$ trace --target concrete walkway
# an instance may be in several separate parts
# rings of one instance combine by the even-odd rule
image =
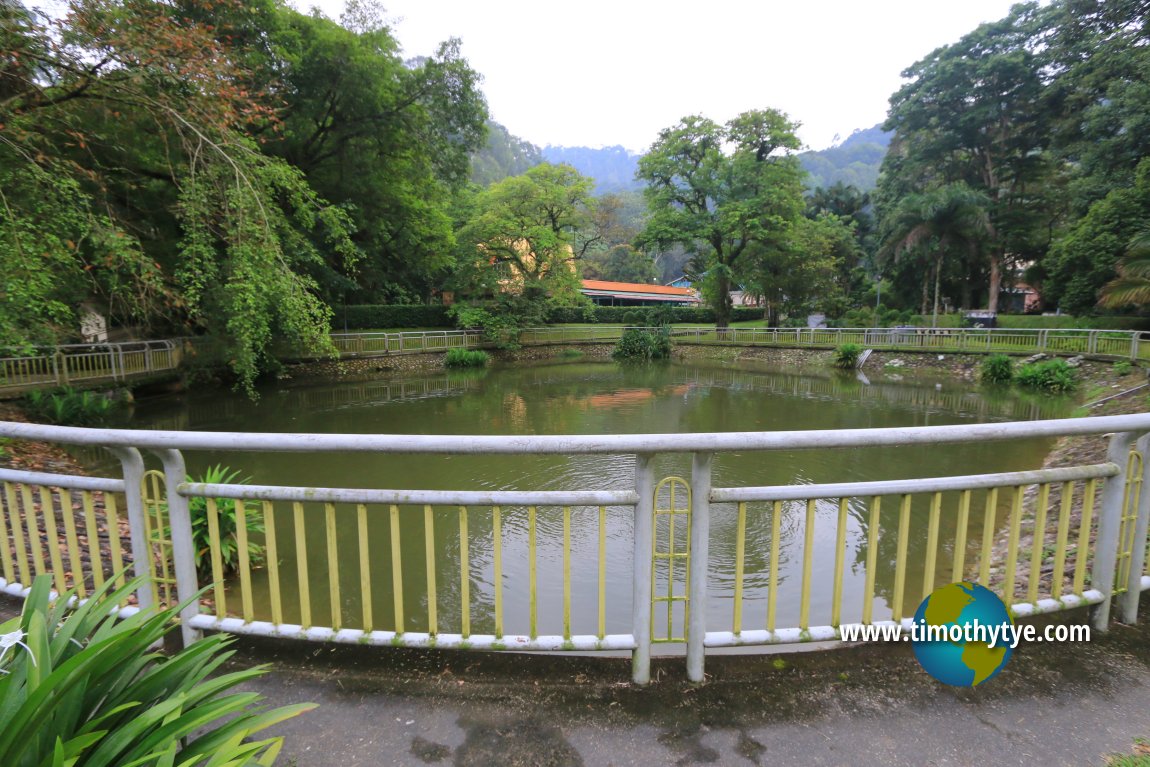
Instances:
[[[279,764],[324,767],[431,764],[532,766],[605,765],[1101,765],[1110,752],[1130,753],[1135,737],[1150,737],[1150,620],[1136,627],[1117,626],[1088,645],[1022,645],[1002,673],[979,689],[956,689],[936,683],[920,669],[909,646],[872,646],[770,656],[709,656],[709,683],[698,688],[685,683],[682,658],[656,661],[656,683],[644,690],[627,685],[629,665],[625,659],[532,657],[310,646],[245,640],[238,643],[240,664],[270,662],[273,670],[254,686],[276,705],[311,700],[321,707],[280,727],[287,741]],[[1073,613],[1065,620],[1081,622],[1085,613]],[[1143,599],[1144,615],[1150,614],[1150,599]]]

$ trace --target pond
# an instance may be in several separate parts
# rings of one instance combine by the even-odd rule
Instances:
[[[808,375],[711,363],[632,366],[583,361],[549,362],[458,374],[442,373],[313,384],[287,382],[262,390],[259,402],[224,391],[139,402],[118,426],[185,430],[398,434],[591,434],[795,430],[935,425],[1061,417],[1068,408],[1064,401],[1024,399],[1008,392],[984,392],[958,381],[869,380],[828,370]],[[197,477],[207,466],[223,462],[259,484],[372,488],[528,490],[631,489],[635,466],[630,456],[425,456],[216,452],[186,454],[190,473]],[[715,461],[714,486],[824,483],[1022,470],[1040,467],[1051,441],[1038,439],[1022,442],[863,450],[720,454]],[[576,633],[595,633],[598,607],[598,509],[576,508],[571,521],[572,614]],[[563,510],[540,509],[536,517],[539,634],[562,634]],[[528,510],[504,509],[502,513],[504,631],[528,634]],[[632,512],[624,508],[607,509],[606,543],[607,633],[629,633]],[[469,510],[467,545],[472,632],[493,633],[494,578],[491,509]],[[439,630],[458,631],[462,585],[458,509],[435,509],[434,539]],[[404,620],[407,631],[428,630],[425,521],[420,509],[403,509],[401,525]],[[736,534],[735,508],[717,504],[712,510],[709,626],[730,626]],[[765,620],[771,528],[764,509],[752,509],[747,520],[744,626],[762,629]],[[376,629],[393,629],[390,522],[387,508],[373,507],[367,530],[371,554],[372,605]],[[338,508],[337,525],[341,567],[341,603],[345,626],[356,627],[359,613],[358,528],[354,508]],[[837,501],[819,502],[811,610],[816,622],[827,622]],[[313,621],[323,626],[329,610],[323,509],[306,509]],[[293,510],[275,507],[286,621],[298,622]],[[779,582],[797,584],[801,576],[804,505],[787,505],[781,527]],[[861,593],[868,520],[866,505],[850,501],[844,593]],[[885,550],[897,537],[898,513],[883,516],[874,618],[883,618],[894,575]],[[925,534],[917,534],[927,510],[915,504],[907,604],[918,605]],[[798,625],[798,588],[780,589],[776,607],[779,627]],[[659,456],[655,476],[689,476],[689,456]],[[257,618],[267,620],[267,569],[253,573]],[[983,527],[982,504],[973,504],[970,517],[971,541]],[[844,607],[843,620],[858,620],[861,600],[854,598]],[[938,573],[948,573],[950,558],[940,551]]]

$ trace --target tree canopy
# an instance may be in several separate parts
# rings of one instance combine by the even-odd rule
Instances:
[[[751,275],[756,263],[779,251],[803,209],[801,168],[792,153],[800,145],[795,133],[797,125],[780,111],[768,109],[746,112],[722,125],[701,116],[686,116],[675,126],[662,130],[648,153],[640,159],[638,176],[648,184],[645,192],[650,216],[639,242],[662,249],[677,242],[698,256],[704,296],[714,309],[719,328],[729,325],[732,287]]]

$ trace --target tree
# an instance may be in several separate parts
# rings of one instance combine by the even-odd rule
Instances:
[[[564,304],[578,303],[581,297],[575,264],[598,239],[582,234],[595,208],[591,194],[592,180],[582,176],[570,166],[541,163],[519,176],[509,177],[492,185],[477,196],[474,214],[460,232],[460,268],[456,280],[461,289],[476,295],[506,293],[521,296],[529,305],[547,301]]]
[[[1133,186],[1113,189],[1107,196],[1093,204],[1086,215],[1065,231],[1052,246],[1047,265],[1048,274],[1044,286],[1049,298],[1063,311],[1074,314],[1089,314],[1095,310],[1100,290],[1118,276],[1117,266],[1146,221],[1150,220],[1150,157],[1139,164]],[[1131,271],[1130,276],[1136,276],[1136,271]]]
[[[990,200],[986,210],[995,226],[983,252],[989,264],[988,306],[995,312],[1002,283],[1014,262],[1038,257],[1032,241],[1041,234],[1041,214],[1048,203],[1041,193],[1052,167],[1046,150],[1049,139],[1046,110],[1042,108],[1043,81],[1042,62],[1038,53],[1051,13],[1034,2],[1017,4],[1001,21],[984,24],[955,43],[936,50],[903,72],[910,81],[891,97],[890,114],[883,128],[897,132],[883,167],[884,197],[895,201],[909,193],[925,194],[935,187],[960,182],[982,192]]]
[[[985,195],[960,183],[946,185],[926,193],[910,195],[904,198],[888,222],[889,226],[881,251],[889,258],[897,258],[909,252],[918,252],[933,262],[934,285],[933,316],[937,326],[940,286],[944,261],[947,256],[959,255],[977,261],[981,249],[993,231],[986,211],[989,201]],[[923,283],[923,311],[924,315],[930,271],[926,271]]]
[[[345,216],[316,195],[294,168],[261,153],[252,136],[280,125],[272,98],[253,84],[245,52],[230,43],[229,18],[249,12],[246,4],[229,0],[172,4],[76,0],[63,18],[51,19],[8,2],[0,5],[0,189],[0,273],[24,276],[0,301],[0,343],[65,338],[77,302],[93,296],[106,301],[116,319],[169,324],[216,333],[241,383],[248,387],[270,360],[272,339],[284,339],[318,351],[330,350],[327,310],[305,270],[320,257],[317,242],[342,259],[354,260]]]
[[[639,162],[638,177],[648,183],[645,194],[651,216],[638,243],[661,250],[676,242],[696,254],[703,278],[701,291],[716,313],[716,327],[728,327],[732,308],[730,293],[732,286],[752,268],[750,254],[756,251],[761,256],[779,251],[791,225],[802,213],[802,171],[791,151],[799,149],[795,124],[779,111],[769,109],[746,112],[722,126],[702,116],[685,117],[678,125],[663,130],[649,152]]]
[[[330,301],[399,302],[426,301],[448,271],[455,244],[451,210],[465,190],[471,171],[471,154],[486,142],[487,105],[479,88],[480,78],[462,55],[459,40],[444,41],[433,56],[405,61],[390,30],[382,22],[382,10],[372,3],[357,3],[342,26],[320,15],[306,16],[283,7],[260,22],[270,43],[256,61],[265,87],[284,89],[286,102],[282,130],[264,135],[266,150],[300,169],[316,192],[347,210],[355,225],[355,242],[364,255],[354,271],[342,268],[338,258],[329,257],[314,273]]]
[[[1100,305],[1113,308],[1118,308],[1129,305],[1144,306],[1150,303],[1150,227],[1143,226],[1130,242],[1125,255],[1117,267],[1118,277],[1105,285],[1101,294]]]
[[[626,244],[618,244],[607,250],[588,254],[583,260],[583,276],[590,279],[598,279],[612,281],[636,283],[653,283],[657,281],[658,275],[654,260],[645,253]]]

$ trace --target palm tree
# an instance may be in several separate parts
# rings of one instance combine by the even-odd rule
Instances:
[[[990,201],[986,195],[960,182],[945,185],[924,193],[909,195],[901,200],[892,214],[880,253],[884,256],[898,258],[909,252],[920,252],[933,259],[934,286],[933,319],[932,325],[937,326],[941,274],[944,258],[956,251],[965,251],[968,257],[976,257],[986,237],[993,233],[987,209]],[[923,276],[923,294],[925,303],[930,275],[929,266]]]
[[[1150,303],[1150,225],[1146,225],[1132,238],[1123,257],[1116,267],[1119,276],[1102,287],[1099,305],[1114,308],[1132,304],[1143,305]]]

